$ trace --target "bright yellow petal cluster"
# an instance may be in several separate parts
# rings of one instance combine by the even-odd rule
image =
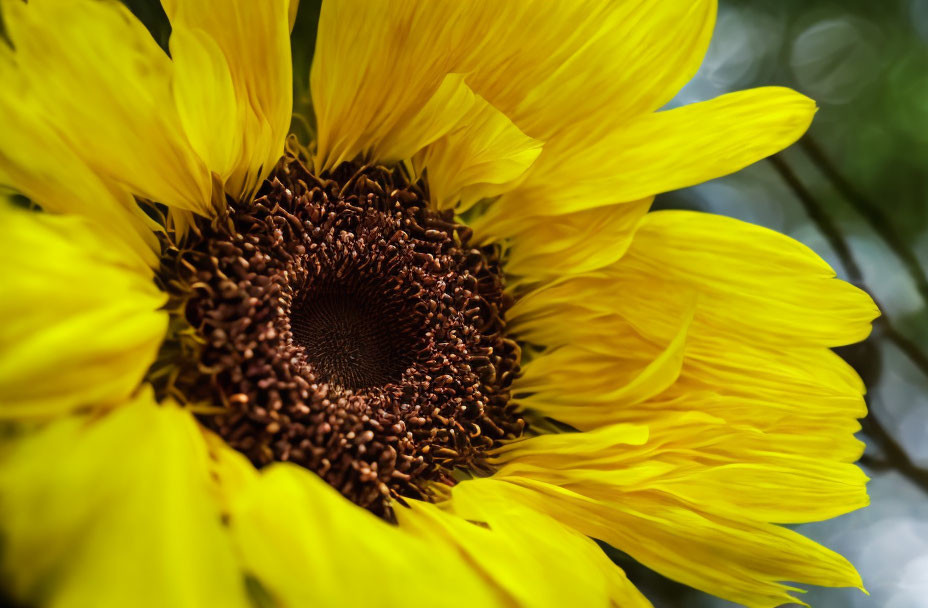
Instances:
[[[184,230],[192,214],[211,216],[227,195],[247,200],[281,155],[290,123],[292,73],[289,40],[296,1],[163,0],[172,28],[169,57],[125,8],[110,0],[0,0],[12,48],[0,42],[0,183],[28,197],[45,211],[22,210],[6,200],[0,216],[3,327],[0,331],[0,417],[15,422],[0,451],[0,570],[14,598],[40,606],[420,605],[425,606],[650,606],[592,539],[603,540],[670,578],[748,606],[769,607],[792,601],[790,583],[861,587],[860,577],[842,557],[779,525],[821,520],[867,505],[864,474],[853,464],[862,451],[854,435],[865,412],[860,379],[830,348],[864,339],[877,312],[868,295],[845,283],[814,253],[787,237],[736,220],[689,212],[648,212],[653,196],[734,172],[792,144],[810,124],[816,105],[800,94],[779,87],[742,91],[694,105],[659,111],[697,70],[715,24],[716,0],[323,1],[310,79],[316,131],[310,159],[317,173],[352,159],[400,164],[427,181],[435,208],[455,211],[483,243],[500,245],[514,305],[508,313],[509,331],[526,349],[513,397],[535,423],[532,433],[494,453],[495,475],[460,482],[439,505],[413,501],[396,505],[398,525],[391,525],[349,502],[311,472],[283,463],[259,471],[199,425],[184,404],[158,403],[143,380],[167,330],[164,296],[151,280],[160,249],[158,232]],[[162,219],[152,201],[170,209]]]
[[[113,406],[122,403],[137,390],[162,341],[168,322],[167,313],[159,310],[167,298],[156,286],[147,268],[137,266],[118,249],[114,249],[91,222],[76,216],[59,216],[16,208],[4,199],[0,203],[0,269],[3,313],[6,319],[0,326],[0,419],[62,416],[77,408]]]

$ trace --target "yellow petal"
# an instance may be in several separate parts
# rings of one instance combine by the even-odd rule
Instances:
[[[92,171],[79,156],[46,121],[34,98],[30,85],[15,66],[12,53],[6,45],[0,45],[0,79],[4,84],[0,96],[0,113],[5,125],[0,136],[0,183],[24,195],[47,211],[73,213],[90,218],[101,233],[106,233],[113,248],[124,248],[124,259],[134,263],[141,269],[157,266],[160,246],[153,230],[153,222],[148,220],[131,195],[111,182],[107,183]]]
[[[564,316],[574,319],[578,330],[557,336],[567,341],[567,352],[587,353],[586,359],[574,356],[554,357],[545,353],[525,363],[525,375],[513,383],[513,398],[523,407],[588,431],[616,423],[648,424],[674,413],[701,412],[740,427],[761,432],[775,441],[779,451],[839,462],[854,462],[860,457],[864,445],[853,436],[861,428],[856,419],[867,415],[860,380],[842,359],[823,347],[757,348],[729,340],[712,340],[689,331],[683,351],[669,347],[661,353],[646,342],[622,341],[603,342],[601,336],[630,331],[624,322],[599,323],[599,318],[585,324],[581,310],[575,308]],[[545,383],[546,372],[562,377],[571,390]],[[615,386],[622,389],[605,399],[597,391],[605,395]],[[573,364],[586,360],[597,365],[590,368]],[[664,358],[676,352],[683,361]],[[556,324],[553,333],[569,324]],[[557,365],[561,360],[572,375]],[[646,394],[639,391],[648,386],[654,387]],[[634,398],[643,394],[647,399]]]
[[[583,433],[557,433],[526,436],[518,440],[505,443],[493,450],[495,464],[505,464],[515,460],[531,463],[534,456],[545,460],[535,463],[550,468],[558,468],[557,463],[565,463],[580,454],[592,455],[600,453],[604,455],[609,450],[616,449],[620,454],[629,448],[617,446],[641,446],[647,443],[650,435],[648,426],[637,424],[616,424],[595,432]],[[582,461],[578,460],[578,468]]]
[[[673,336],[680,303],[675,305],[673,294],[685,289],[698,292],[698,308],[694,322],[694,333],[731,337],[736,340],[786,346],[805,345],[839,346],[860,341],[869,334],[872,320],[879,314],[869,295],[851,285],[836,279],[834,271],[810,249],[788,237],[767,229],[722,216],[684,211],[662,211],[647,215],[627,253],[609,272],[601,286],[614,311],[626,318],[646,336]]]
[[[20,601],[51,606],[154,607],[248,606],[243,574],[239,569],[213,497],[206,448],[200,431],[189,412],[170,404],[157,406],[148,390],[135,401],[99,418],[68,417],[14,442],[0,462],[0,520],[4,534],[2,565],[9,591]]]
[[[331,168],[377,146],[390,150],[398,146],[386,137],[403,139],[402,131],[427,105],[453,70],[453,45],[465,37],[456,28],[455,19],[461,19],[472,7],[457,3],[378,2],[372,3],[361,0],[340,0],[324,3],[321,10],[310,81],[317,128],[316,171]],[[444,128],[451,128],[461,116],[454,109]]]
[[[610,123],[622,122],[633,116],[653,111],[667,103],[696,72],[707,49],[715,21],[717,1],[664,2],[653,0],[629,2],[557,0],[545,3],[543,10],[530,0],[505,3],[489,2],[474,11],[474,22],[461,22],[460,29],[470,28],[474,49],[463,55],[464,70],[473,89],[513,119],[530,136],[547,140],[559,132],[580,124],[589,135]]]
[[[179,69],[175,73],[175,94],[184,126],[197,150],[209,162],[209,168],[221,176],[225,183],[227,193],[235,197],[248,196],[273,167],[282,154],[292,113],[292,73],[289,34],[291,11],[295,17],[295,3],[284,0],[217,2],[210,0],[175,1],[163,0],[163,5],[173,28],[171,50]]]
[[[750,514],[752,519],[777,523],[804,523],[828,519],[866,506],[870,503],[865,490],[866,477],[858,467],[848,464],[823,463],[816,458],[798,457],[770,458],[774,462],[730,464],[697,471],[679,473],[653,485],[654,489],[672,494],[695,504],[711,505],[711,510],[734,517]]]
[[[815,110],[814,102],[791,90],[771,87],[733,93],[705,102],[641,116],[603,133],[566,134],[546,141],[544,150],[521,185],[490,208],[492,217],[502,217],[517,210],[524,215],[556,215],[626,201],[633,201],[703,182],[731,173],[781,150],[796,141],[808,128]]]
[[[665,350],[639,335],[632,324],[619,315],[596,310],[595,296],[566,290],[557,295],[558,286],[532,293],[514,306],[513,329],[531,342],[549,345],[549,349],[524,362],[524,374],[513,382],[513,397],[521,406],[587,431],[616,423],[652,423],[674,413],[701,412],[772,438],[781,452],[850,463],[859,459],[864,445],[852,436],[861,428],[856,419],[866,415],[862,382],[850,366],[830,350],[821,346],[749,344],[737,337],[719,336],[718,332],[681,327],[677,319],[677,335]],[[542,291],[550,291],[548,305],[537,307]],[[558,300],[573,293],[575,302]]]
[[[500,449],[498,477],[521,476],[567,488],[594,499],[617,500],[620,493],[653,490],[681,499],[703,511],[740,519],[779,523],[803,523],[827,519],[867,505],[866,478],[857,466],[812,455],[793,453],[783,445],[792,439],[786,435],[772,435],[700,414],[655,415],[645,426],[618,424],[587,432],[527,438]],[[647,428],[646,441],[638,441],[638,447],[629,447],[638,437],[633,434]]]
[[[290,30],[292,31],[296,18],[299,6],[299,0],[290,0],[288,10],[288,21]]]
[[[181,122],[192,146],[204,161],[209,169],[218,176],[223,183],[229,180],[241,160],[245,125],[245,109],[239,106],[226,57],[214,39],[201,29],[181,25],[173,28],[169,43],[173,61],[173,93]]]
[[[658,212],[647,215],[627,254],[617,263],[595,273],[554,282],[524,294],[510,310],[510,329],[520,339],[549,348],[525,363],[525,374],[514,382],[514,396],[522,405],[585,430],[620,422],[647,423],[669,413],[697,411],[768,434],[790,453],[853,463],[860,455],[862,444],[853,437],[866,410],[862,395],[864,387],[856,373],[826,346],[851,342],[865,336],[876,310],[867,294],[834,278],[833,272],[811,251],[783,235],[734,220],[690,212]],[[639,377],[643,381],[648,370],[665,370],[668,381],[628,404],[622,393],[609,393]],[[680,337],[680,320],[687,312],[688,301],[696,309],[681,350],[682,361],[660,368],[661,357],[674,351],[665,347]],[[559,391],[550,380],[558,377],[572,389]]]
[[[589,430],[619,422],[649,424],[677,413],[700,412],[743,429],[756,431],[773,441],[780,452],[839,462],[854,462],[860,457],[864,445],[853,436],[861,428],[857,420],[867,414],[861,388],[840,377],[850,369],[837,355],[825,349],[748,349],[731,341],[720,341],[712,345],[738,360],[744,352],[751,354],[750,358],[744,357],[743,367],[726,364],[724,356],[713,355],[705,358],[693,353],[705,344],[699,337],[689,334],[690,342],[677,380],[660,395],[631,407],[612,407],[608,404],[588,404],[581,400],[561,399],[557,416],[578,428]],[[531,396],[523,398],[526,406],[542,410],[545,404],[536,405]],[[584,378],[576,378],[575,382],[584,383]]]
[[[446,512],[431,504],[413,501],[408,509],[397,510],[400,527],[436,545],[448,543],[457,545],[473,564],[509,595],[511,605],[554,608],[567,605],[596,606],[651,607],[649,603],[595,543],[547,516],[507,500],[506,496],[493,494],[491,486],[473,485],[465,481],[455,487],[452,503],[444,506],[454,512]],[[480,521],[485,527],[473,524]]]
[[[833,270],[811,250],[785,235],[737,220],[716,215],[683,211],[662,211],[646,214],[626,254],[616,264],[587,275],[567,278],[530,292],[511,309],[514,331],[535,335],[540,319],[547,317],[564,326],[621,318],[645,339],[665,343],[678,333],[679,320],[695,298],[696,309],[691,334],[707,340],[723,339],[757,346],[774,345],[780,348],[845,345],[866,338],[878,311],[868,294],[836,278]],[[578,311],[586,311],[579,317],[570,317]],[[569,336],[578,333],[567,328]]]
[[[28,80],[31,88],[30,109],[50,125],[64,141],[100,175],[130,189],[133,193],[165,204],[206,214],[210,208],[210,176],[206,167],[189,144],[174,106],[171,90],[171,62],[139,21],[120,3],[80,0],[20,2],[15,0],[3,0],[4,21],[16,51],[11,54],[23,78]]]
[[[504,115],[478,96],[460,126],[425,148],[413,161],[418,172],[427,171],[431,203],[441,209],[456,209],[463,212],[481,199],[494,196],[511,187],[529,168],[541,152],[541,143],[525,135]]]
[[[436,543],[389,524],[350,502],[310,471],[286,464],[278,464],[268,468],[243,491],[234,496],[230,511],[230,526],[247,570],[279,605],[285,608],[322,605],[369,606],[503,606],[503,598],[450,543]]]
[[[495,221],[487,221],[490,216],[481,216],[467,223],[474,231],[477,241],[492,242],[507,239],[507,253],[505,269],[509,289],[520,288],[527,284],[549,281],[571,275],[580,275],[611,265],[622,257],[630,244],[636,228],[650,207],[651,199],[626,204],[603,206],[555,217],[527,217],[517,214],[510,218],[499,218]]]
[[[825,586],[862,588],[861,580],[854,568],[841,556],[790,530],[766,523],[705,513],[697,507],[657,492],[613,493],[613,500],[592,499],[579,492],[552,484],[514,476],[509,481],[486,479],[467,483],[496,484],[493,492],[511,501],[520,502],[547,514],[585,534],[604,541],[627,553],[646,566],[680,582],[748,607],[771,608],[795,601],[789,591],[798,591],[781,583],[787,581]]]
[[[664,104],[695,73],[709,40],[715,14],[714,0],[687,3],[575,1],[558,1],[540,10],[534,2],[435,2],[381,3],[341,0],[323,4],[311,77],[311,86],[319,133],[316,168],[328,168],[364,152],[368,145],[379,145],[387,134],[395,134],[431,99],[448,73],[467,73],[467,84],[533,138],[545,138],[582,118],[590,122],[614,120],[652,110]]]
[[[713,340],[703,336],[693,336],[679,381],[636,416],[646,416],[658,411],[664,412],[698,410],[721,418],[733,424],[747,425],[777,439],[781,447],[796,454],[853,463],[862,454],[863,444],[852,436],[860,429],[857,419],[866,415],[862,382],[850,366],[830,350],[820,347],[759,348],[729,340]],[[627,412],[612,417],[618,420],[626,418]]]
[[[437,90],[418,112],[403,124],[395,126],[392,132],[384,135],[379,142],[375,140],[369,150],[365,150],[364,155],[388,163],[401,161],[407,159],[427,145],[432,143],[446,135],[450,131],[460,127],[460,125],[475,108],[476,96],[464,82],[464,74],[450,74],[445,77]]]
[[[82,219],[13,208],[3,200],[0,209],[0,273],[3,277],[1,304],[5,321],[0,326],[0,392],[3,396],[0,417],[28,417],[60,414],[75,408],[117,403],[127,398],[138,386],[156,354],[167,328],[167,314],[159,309],[167,298],[156,287],[149,273],[127,263],[121,250],[112,248],[108,239]]]
[[[514,401],[524,407],[579,428],[588,428],[590,424],[600,424],[610,411],[626,410],[663,392],[678,379],[683,364],[687,334],[692,318],[692,311],[681,320],[678,332],[667,345],[657,345],[648,343],[632,332],[621,335],[610,335],[608,346],[594,345],[592,349],[581,343],[566,344],[544,352],[524,364],[522,374],[512,382],[512,390]]]

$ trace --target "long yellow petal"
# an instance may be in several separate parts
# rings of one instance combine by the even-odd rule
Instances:
[[[60,414],[73,409],[121,402],[135,391],[155,357],[167,327],[167,314],[159,309],[166,299],[153,282],[149,273],[129,265],[121,251],[112,247],[106,237],[80,218],[60,216],[14,208],[0,200],[0,274],[2,278],[0,305],[5,320],[0,326],[0,417],[33,417]]]
[[[455,209],[462,213],[479,200],[494,196],[509,188],[523,176],[541,152],[542,143],[522,133],[507,117],[478,96],[470,108],[467,116],[457,128],[428,146],[413,159],[418,172],[427,171],[431,203],[441,209]]]
[[[526,215],[558,215],[599,206],[642,199],[661,193],[704,182],[736,171],[783,149],[796,141],[808,128],[815,110],[815,102],[788,89],[770,87],[732,93],[709,101],[641,116],[613,128],[608,132],[565,133],[546,141],[543,152],[521,185],[490,208],[489,214],[494,220],[516,212]]]
[[[127,187],[135,194],[169,205],[203,214],[210,212],[210,174],[186,138],[171,93],[171,62],[143,26],[122,4],[110,1],[75,0],[22,2],[3,0],[4,21],[15,49],[11,56],[22,77],[29,81],[33,96],[23,101],[40,117],[101,176]]]
[[[647,215],[626,255],[614,265],[588,275],[556,281],[525,294],[510,310],[510,330],[525,341],[549,347],[526,361],[524,375],[513,383],[514,397],[527,408],[588,431],[619,422],[648,424],[674,413],[701,412],[776,439],[780,452],[851,463],[861,455],[862,444],[853,437],[865,412],[861,378],[827,346],[852,342],[865,337],[877,312],[870,298],[858,289],[835,279],[833,271],[808,249],[785,236],[735,220],[689,212],[658,212]],[[680,320],[693,305],[696,309],[676,359],[667,357],[672,350],[660,347],[680,338]],[[628,400],[644,379],[666,378],[640,397]],[[558,378],[572,387],[569,391],[557,390],[552,381]]]
[[[294,26],[297,14],[299,7],[299,0],[290,0],[288,10],[288,21],[290,30],[292,30]]]
[[[773,608],[796,600],[789,591],[798,591],[782,583],[787,581],[825,586],[862,588],[861,580],[854,568],[841,556],[788,529],[765,523],[705,513],[696,507],[659,492],[614,493],[611,500],[590,498],[580,492],[519,476],[504,480],[486,479],[465,483],[494,484],[493,492],[509,500],[527,505],[551,516],[583,533],[606,542],[627,553],[646,566],[678,581],[751,608]]]
[[[107,234],[111,247],[124,249],[124,260],[138,264],[140,269],[157,266],[160,246],[153,231],[154,223],[146,218],[133,197],[123,189],[97,175],[47,122],[34,97],[34,92],[25,77],[16,66],[12,51],[6,45],[0,45],[0,79],[4,84],[0,97],[0,115],[3,119],[4,128],[0,136],[0,184],[27,197],[47,211],[74,213],[91,219],[99,232]]]
[[[499,477],[521,476],[558,485],[597,499],[616,500],[619,493],[653,490],[682,499],[704,511],[741,519],[780,523],[803,523],[827,519],[867,505],[866,476],[854,465],[813,455],[792,452],[784,445],[792,439],[785,435],[773,435],[702,414],[655,415],[647,426],[619,424],[587,432],[527,438],[509,445],[499,451]],[[639,442],[640,447],[629,447],[629,433],[648,427],[647,441]]]
[[[367,606],[503,606],[505,598],[467,562],[451,542],[436,543],[389,524],[350,502],[310,471],[287,464],[277,464],[265,470],[231,498],[230,529],[248,570],[266,592],[283,608],[324,605]]]
[[[659,395],[630,407],[621,407],[614,403],[587,403],[584,399],[557,398],[552,392],[542,397],[516,394],[523,405],[569,423],[580,429],[592,430],[614,423],[650,424],[678,413],[700,412],[743,429],[759,432],[770,438],[780,452],[840,462],[855,462],[862,454],[863,444],[853,436],[861,429],[857,419],[867,415],[861,390],[836,379],[850,368],[838,356],[824,349],[807,350],[791,349],[750,359],[751,366],[742,369],[728,368],[717,359],[702,360],[692,357],[689,345],[677,380]],[[731,341],[717,345],[737,352],[738,346]],[[575,382],[583,384],[584,378],[575,378]]]
[[[633,608],[652,606],[628,580],[620,569],[610,561],[595,543],[549,517],[508,500],[506,496],[492,493],[493,487],[463,482],[455,491],[453,500],[445,506],[449,512],[427,503],[412,502],[409,509],[398,510],[400,526],[434,544],[450,543],[458,546],[471,562],[509,595],[512,605],[555,608],[567,605]]]
[[[448,74],[435,92],[417,113],[402,124],[396,125],[391,132],[384,135],[380,141],[374,141],[369,149],[365,151],[365,155],[383,162],[399,162],[411,157],[425,146],[443,137],[453,130],[458,129],[475,107],[477,97],[464,82],[464,74]]]
[[[165,606],[188,608],[217,605],[233,608],[249,606],[243,574],[239,568],[213,496],[209,459],[201,432],[190,413],[171,404],[157,405],[147,390],[138,399],[99,418],[68,416],[8,445],[0,462],[0,520],[4,535],[2,568],[13,597],[31,605],[159,608]]]
[[[296,2],[281,0],[218,2],[214,0],[163,0],[163,5],[173,28],[170,45],[177,68],[175,72],[175,95],[183,124],[196,149],[225,183],[227,193],[235,197],[248,196],[274,166],[283,152],[283,144],[288,132],[292,109],[292,67],[289,36],[291,13],[295,17]]]
[[[367,144],[380,142],[387,133],[396,133],[434,94],[448,73],[467,73],[467,84],[531,137],[545,139],[566,126],[585,120],[588,125],[619,120],[661,107],[694,74],[707,47],[715,16],[715,0],[701,0],[689,3],[580,1],[560,0],[543,6],[523,0],[501,4],[488,0],[463,4],[454,1],[387,3],[339,0],[323,4],[311,79],[311,87],[319,131],[317,165],[326,169],[363,152]]]
[[[608,281],[622,286],[621,294],[614,293],[615,310],[628,319],[645,335],[668,335],[674,328],[672,308],[676,307],[668,296],[685,288],[698,292],[698,308],[694,329],[740,339],[785,345],[813,345],[838,346],[860,341],[869,334],[872,320],[880,313],[867,293],[835,278],[835,273],[818,255],[797,241],[768,229],[717,215],[680,211],[662,211],[648,214],[625,257],[609,270]]]
[[[679,332],[665,345],[655,345],[643,340],[633,332],[610,336],[609,347],[589,348],[581,343],[566,344],[549,350],[526,362],[523,367],[523,372],[512,384],[513,399],[523,407],[579,428],[587,428],[603,421],[611,411],[633,409],[633,406],[661,394],[678,379],[683,365],[687,336],[692,318],[691,312],[680,320]]]
[[[555,217],[515,215],[511,218],[495,218],[495,222],[487,216],[480,216],[469,222],[478,241],[493,242],[506,239],[507,252],[505,268],[508,288],[512,289],[574,275],[586,274],[612,264],[619,260],[630,245],[636,228],[650,207],[651,199],[632,203],[603,206]]]
[[[105,236],[111,248],[121,250],[126,264],[135,266],[141,274],[157,266],[160,247],[151,222],[147,221],[135,200],[128,192],[112,183],[106,184],[35,114],[7,104],[10,99],[0,97],[0,113],[4,118],[5,131],[0,137],[0,184],[12,191],[22,194],[46,211],[69,213],[85,217],[93,223],[97,232]],[[4,81],[7,88],[14,86],[8,81]],[[8,205],[5,196],[0,205]]]
[[[588,606],[606,605],[611,598],[617,607],[651,606],[593,543],[543,515],[501,504],[479,512],[464,500],[454,503],[472,519],[490,523],[490,530],[429,504],[409,500],[409,506],[395,505],[399,528],[389,525],[347,501],[312,473],[289,465],[275,465],[257,477],[249,477],[243,489],[234,493],[230,510],[230,526],[249,569],[264,590],[282,606],[302,606],[336,601],[349,605],[392,605],[397,602],[412,606],[490,606],[499,605],[562,606],[564,601],[576,601]],[[366,573],[360,585],[344,587],[339,576],[346,568]],[[417,578],[421,563],[430,563],[430,577]],[[571,554],[569,569],[560,559],[550,559],[552,554]],[[454,584],[458,592],[447,594],[448,585]],[[538,551],[539,546],[550,546],[552,551]]]
[[[515,331],[523,332],[546,316],[559,323],[559,310],[586,309],[585,321],[615,314],[648,339],[666,343],[677,333],[681,316],[695,298],[696,310],[691,333],[711,339],[784,347],[838,346],[859,341],[869,334],[872,321],[879,313],[870,297],[856,287],[836,279],[834,271],[810,249],[785,235],[737,220],[716,215],[683,211],[662,211],[646,214],[627,252],[616,264],[584,276],[570,277],[527,294],[511,310]]]
[[[173,28],[169,43],[173,61],[173,93],[181,122],[193,148],[197,151],[211,172],[215,173],[224,184],[229,180],[242,160],[245,131],[245,108],[238,103],[234,84],[226,56],[215,40],[203,30],[179,24]]]
[[[461,3],[438,2],[426,4],[415,2],[367,2],[363,0],[338,0],[322,4],[310,81],[317,128],[316,171],[330,168],[379,146],[391,151],[399,147],[395,141],[405,138],[403,131],[436,94],[448,75],[455,72],[453,46],[465,37],[456,28],[456,20],[462,19],[472,7]],[[456,109],[446,123],[448,129],[461,117]]]
[[[649,424],[675,413],[700,412],[775,439],[779,451],[840,462],[855,462],[862,453],[863,444],[852,435],[861,429],[857,419],[866,415],[862,382],[850,366],[830,350],[822,346],[796,344],[775,346],[747,343],[742,339],[691,325],[684,333],[677,318],[677,335],[667,334],[673,341],[662,352],[658,344],[639,335],[634,325],[618,314],[597,310],[594,295],[555,287],[548,289],[549,306],[536,307],[538,296],[516,303],[513,330],[531,342],[550,345],[548,349],[525,361],[523,375],[513,382],[513,398],[524,407],[586,431],[617,423]],[[573,295],[574,301],[558,299]],[[555,378],[565,385],[555,386]]]
[[[471,36],[477,47],[462,58],[470,86],[505,113],[530,136],[547,140],[565,129],[580,125],[589,136],[605,127],[660,108],[697,72],[710,41],[717,9],[715,0],[611,2],[606,0],[556,0],[541,7],[530,0],[506,3],[490,2],[484,7],[488,15],[478,17],[481,36]],[[474,26],[465,21],[461,28]]]

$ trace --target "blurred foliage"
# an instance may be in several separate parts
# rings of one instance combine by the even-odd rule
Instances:
[[[773,84],[792,87],[814,98],[821,108],[810,131],[845,174],[853,176],[856,187],[874,197],[892,213],[895,228],[910,242],[919,237],[928,223],[928,207],[924,204],[928,187],[928,92],[928,0],[781,0],[772,3],[753,0],[721,0],[717,32],[701,73],[698,93],[719,94],[726,91]],[[840,219],[857,220],[851,210],[838,202],[836,192],[824,190],[816,192]]]
[[[908,240],[918,237],[927,225],[928,209],[924,203],[928,189],[928,77],[928,0],[783,0],[767,3],[745,0],[722,0],[721,28],[728,19],[757,24],[780,35],[763,37],[753,51],[754,66],[734,88],[774,83],[793,87],[817,100],[821,108],[811,132],[846,173],[853,176],[858,188],[879,197],[893,212],[896,227]],[[715,39],[724,45],[725,37]]]

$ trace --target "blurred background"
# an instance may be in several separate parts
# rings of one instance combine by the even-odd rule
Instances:
[[[735,175],[657,198],[656,207],[698,209],[735,217],[791,235],[820,253],[842,277],[873,293],[884,313],[867,343],[841,351],[868,383],[871,414],[860,437],[869,445],[863,463],[869,475],[872,506],[828,522],[799,526],[803,533],[844,554],[858,566],[871,597],[854,590],[811,589],[804,599],[818,608],[923,608],[928,606],[928,354],[928,278],[928,136],[928,0],[719,0],[720,14],[712,46],[698,76],[678,95],[672,106],[700,101],[735,90],[766,85],[790,86],[815,99],[821,107],[809,135],[787,152]],[[612,555],[659,608],[719,608],[732,605],[663,579],[613,551]],[[304,104],[309,68],[318,0],[302,0],[294,41],[297,108]],[[123,0],[166,45],[168,33],[159,3],[153,0]]]

